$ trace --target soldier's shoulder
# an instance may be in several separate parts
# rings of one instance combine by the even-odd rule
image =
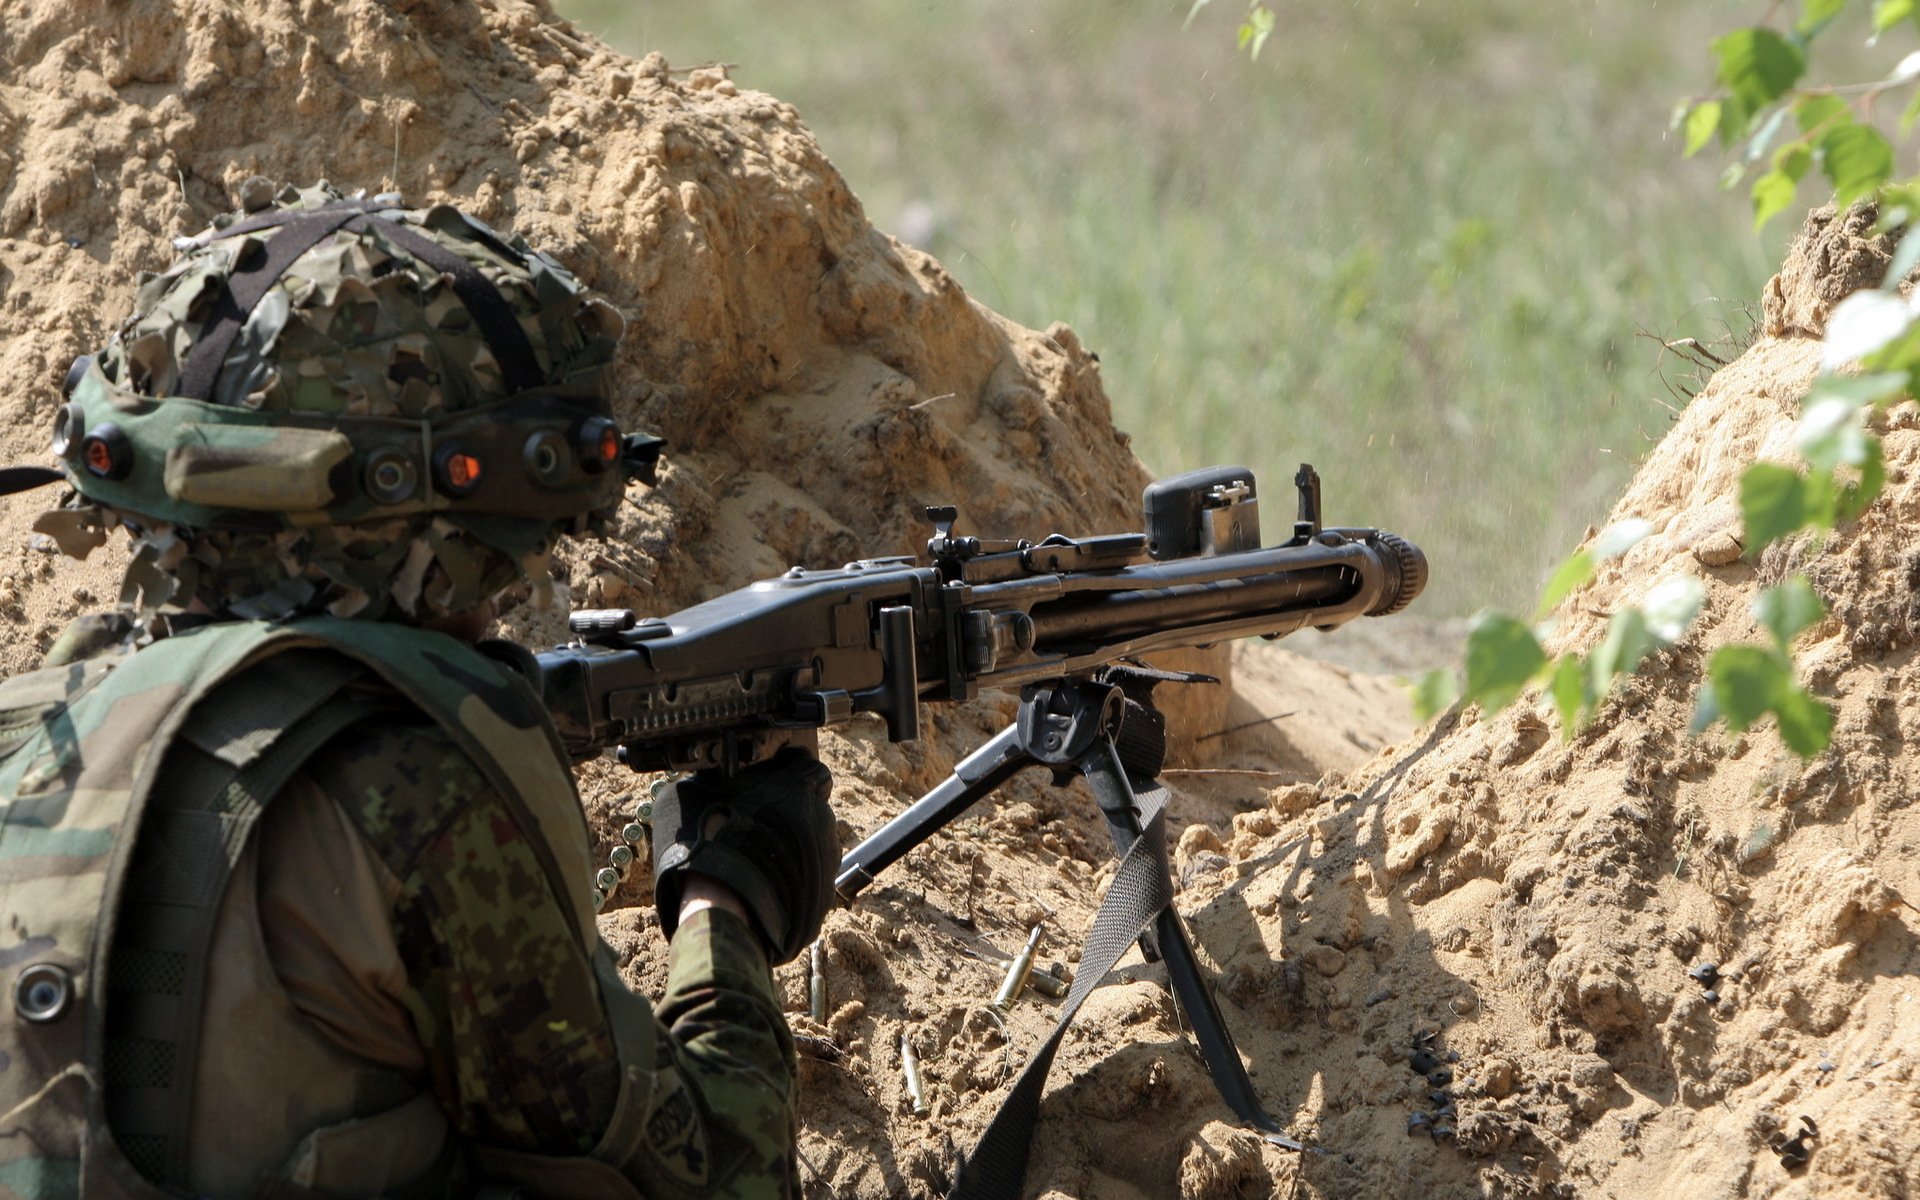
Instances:
[[[308,775],[347,813],[397,874],[406,875],[419,856],[461,812],[499,800],[484,772],[447,732],[422,713],[410,716],[390,712],[344,731],[307,765]]]

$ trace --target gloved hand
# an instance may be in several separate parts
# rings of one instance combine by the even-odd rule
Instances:
[[[790,747],[730,778],[715,770],[702,771],[665,788],[653,803],[656,913],[669,939],[675,931],[686,874],[704,874],[732,889],[740,897],[773,964],[793,960],[816,936],[835,899],[833,882],[841,859],[836,824],[828,803],[832,777],[825,767],[801,749]]]

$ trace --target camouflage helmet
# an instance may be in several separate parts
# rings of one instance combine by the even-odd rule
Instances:
[[[624,324],[553,259],[447,205],[409,210],[395,196],[344,199],[323,183],[222,218],[201,235],[176,242],[182,257],[140,286],[134,313],[99,355],[75,362],[54,430],[54,449],[77,496],[35,525],[80,556],[123,523],[137,543],[122,600],[148,612],[183,609],[197,599],[213,612],[264,619],[318,612],[405,621],[471,610],[520,577],[544,593],[555,535],[588,530],[620,500],[629,475],[649,475],[656,440],[618,431],[600,383]]]

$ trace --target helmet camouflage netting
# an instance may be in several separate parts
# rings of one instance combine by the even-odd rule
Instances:
[[[406,210],[391,198],[344,200],[325,186],[285,190],[261,212],[227,215],[200,236],[182,241],[183,257],[139,288],[135,313],[95,359],[76,362],[54,443],[77,496],[35,525],[81,558],[121,523],[136,541],[122,600],[148,612],[183,610],[196,600],[214,612],[261,619],[316,613],[409,621],[470,610],[521,577],[544,599],[554,536],[587,529],[620,499],[636,448],[622,441],[599,384],[623,328],[617,312],[593,299],[558,262],[448,206]]]

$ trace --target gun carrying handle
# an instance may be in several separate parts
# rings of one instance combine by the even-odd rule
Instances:
[[[916,741],[920,734],[920,716],[918,698],[917,640],[913,607],[903,605],[883,607],[879,610],[879,630],[885,675],[886,708],[884,713],[890,742]]]

